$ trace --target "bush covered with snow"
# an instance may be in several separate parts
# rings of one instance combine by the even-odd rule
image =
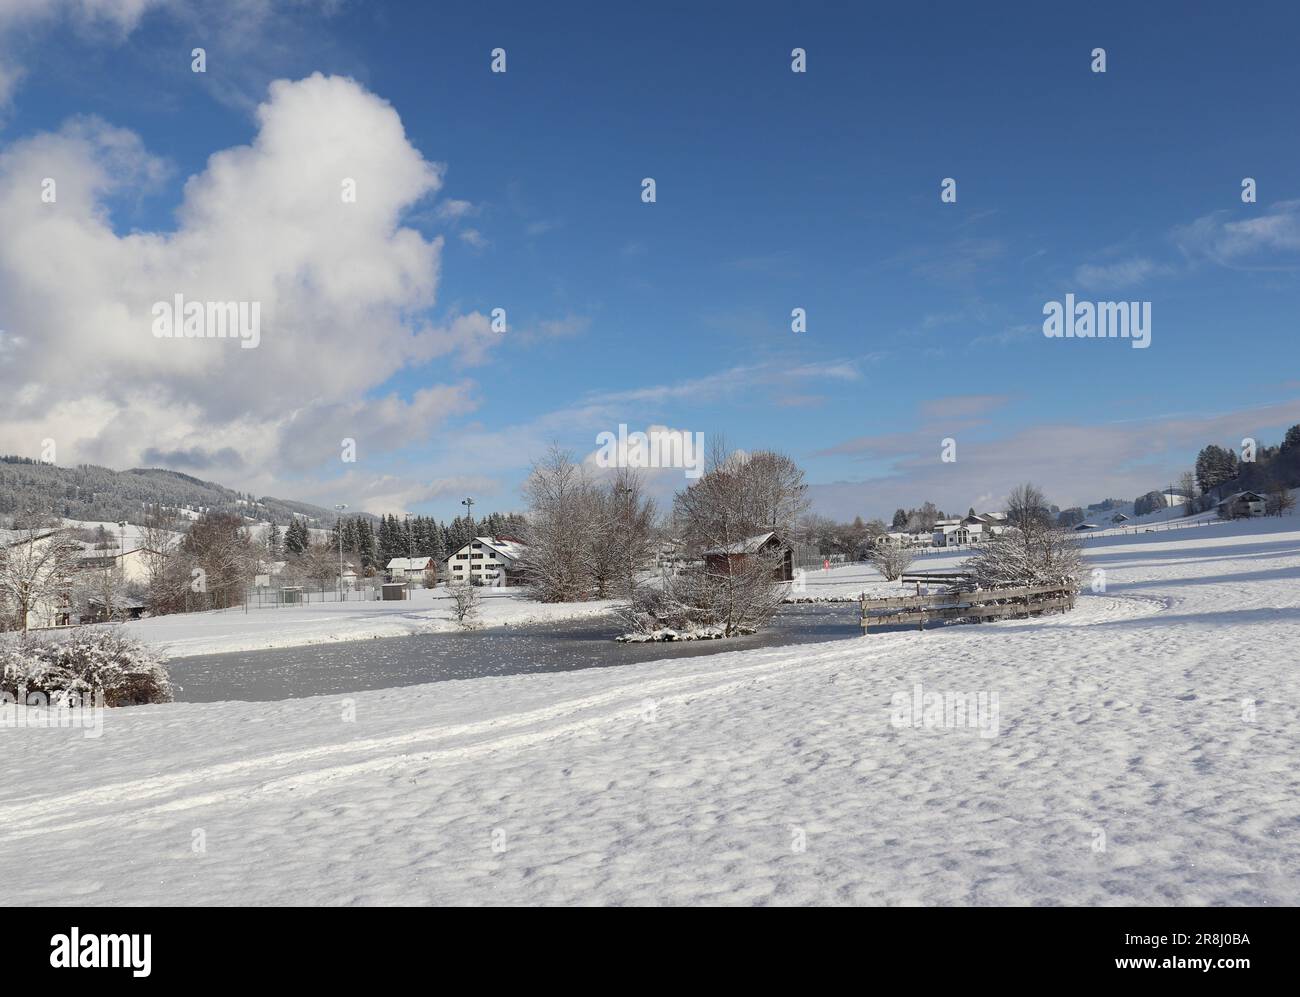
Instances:
[[[867,556],[867,560],[888,581],[896,580],[912,565],[916,553],[908,548],[884,538],[878,538]]]
[[[1073,532],[1042,524],[1028,524],[1023,528],[1014,528],[984,543],[962,566],[977,586],[984,589],[1017,584],[1032,584],[1064,582],[1076,584],[1083,567],[1081,542]]]
[[[719,569],[690,569],[664,579],[661,586],[646,585],[639,588],[630,602],[621,612],[632,633],[647,639],[668,640],[751,634],[757,632],[775,613],[790,589],[789,584],[774,579],[777,558],[763,555],[751,555],[742,562],[730,563]]]
[[[74,692],[84,700],[102,690],[105,706],[123,706],[172,701],[172,687],[161,657],[146,645],[125,635],[119,628],[103,629],[83,628],[62,640],[34,638],[0,646],[0,691],[18,697],[42,692],[52,704],[62,703]]]

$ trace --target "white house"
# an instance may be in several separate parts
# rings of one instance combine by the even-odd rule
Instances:
[[[946,547],[965,546],[978,541],[984,537],[984,525],[969,525],[960,521],[955,523],[937,523],[933,535],[933,546],[940,547]]]
[[[436,570],[435,558],[431,557],[418,557],[410,558],[398,557],[390,560],[387,565],[387,571],[393,582],[405,580],[422,581],[427,573]]]
[[[999,512],[985,512],[967,516],[961,520],[962,525],[981,528],[982,537],[986,538],[999,535],[1005,532],[1007,525],[1007,514]]]
[[[150,560],[161,556],[156,552],[147,548],[141,547],[121,552],[117,551],[103,552],[83,543],[83,556],[78,559],[77,570],[102,570],[119,571],[124,581],[130,584],[146,584],[150,577]]]
[[[1266,511],[1266,501],[1264,496],[1252,491],[1241,491],[1229,495],[1218,503],[1216,508],[1219,516],[1226,519],[1244,517],[1263,516]]]
[[[519,582],[519,562],[524,549],[522,544],[512,538],[476,537],[447,558],[447,579],[452,582],[467,580],[475,584],[491,587],[503,588]]]

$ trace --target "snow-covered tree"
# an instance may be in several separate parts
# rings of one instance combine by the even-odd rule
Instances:
[[[480,600],[479,587],[464,579],[453,579],[447,583],[447,588],[451,601],[452,615],[463,628],[468,629],[473,625],[478,613]]]
[[[64,530],[31,526],[0,545],[0,630],[5,628],[5,623],[26,633],[29,625],[29,615],[43,605],[52,605],[63,601],[69,589],[81,549]]]
[[[985,541],[962,566],[979,588],[990,588],[1020,584],[1057,583],[1076,584],[1083,569],[1082,546],[1078,536],[1074,532],[1031,519],[1022,527],[1009,528],[1005,533]]]
[[[915,557],[914,551],[909,547],[895,543],[886,538],[882,538],[877,541],[868,554],[867,559],[872,566],[876,568],[887,581],[895,581],[909,568]]]

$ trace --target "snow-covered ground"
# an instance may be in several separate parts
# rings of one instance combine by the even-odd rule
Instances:
[[[803,573],[801,583],[798,575],[788,597],[789,601],[854,600],[865,594],[869,598],[913,594],[916,588],[902,585],[899,581],[887,582],[880,573],[864,562],[821,569],[808,569]],[[955,549],[916,559],[909,570],[920,572],[943,572],[959,570],[961,563],[973,553],[968,549]],[[930,590],[923,586],[922,592]]]
[[[723,904],[1294,904],[1300,901],[1300,668],[1300,521],[1292,518],[1131,537],[1089,547],[1107,585],[1067,615],[580,671],[455,681],[386,691],[268,703],[176,704],[109,711],[99,739],[66,730],[0,729],[0,904],[718,903]],[[984,694],[984,726],[915,726],[910,706],[918,684],[924,693]]]
[[[267,607],[172,615],[126,623],[127,632],[161,649],[168,657],[177,658],[203,654],[286,647],[457,630],[446,587],[413,590],[410,600],[385,602],[379,601],[312,602],[302,606]],[[617,603],[608,600],[574,604],[544,604],[527,599],[522,589],[483,589],[476,626],[504,626],[582,618],[605,614]]]

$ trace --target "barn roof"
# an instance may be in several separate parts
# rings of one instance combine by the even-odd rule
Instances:
[[[777,536],[775,532],[769,531],[727,545],[703,551],[705,555],[740,554],[751,554],[756,552]]]

